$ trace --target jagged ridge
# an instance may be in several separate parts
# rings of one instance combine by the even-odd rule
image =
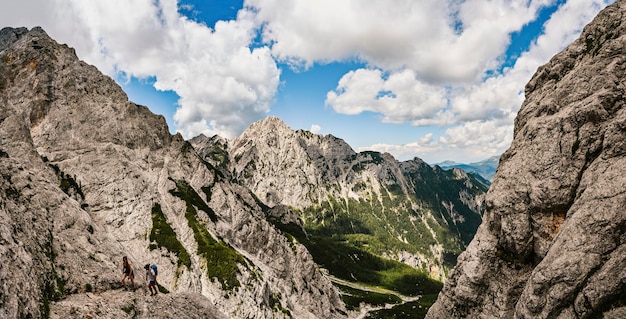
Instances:
[[[111,299],[120,297],[121,256],[128,255],[139,279],[144,263],[159,263],[159,283],[172,293],[165,301],[185,300],[179,292],[188,292],[195,302],[184,309],[189,309],[188,317],[203,317],[203,312],[217,318],[291,318],[347,317],[346,310],[331,282],[321,274],[304,247],[292,241],[267,221],[263,208],[247,189],[232,183],[208,163],[198,158],[192,147],[178,135],[170,136],[163,116],[155,116],[146,107],[133,104],[112,79],[101,74],[96,68],[78,60],[73,49],[57,43],[38,27],[31,30],[5,28],[0,31],[0,180],[2,185],[0,215],[3,222],[0,232],[0,316],[7,318],[85,316],[97,312],[106,317],[116,317],[123,312],[109,307],[119,305],[128,318],[168,317],[168,312],[156,313],[144,310],[146,299],[140,297],[132,303],[122,304]],[[228,258],[229,262],[219,261],[216,268],[216,258]],[[163,230],[170,235],[161,238]],[[96,295],[97,303],[89,302]]]
[[[286,205],[300,216],[309,235],[349,242],[350,246],[380,256],[403,261],[440,279],[444,279],[446,269],[454,264],[456,257],[471,239],[480,222],[481,198],[488,186],[459,170],[446,171],[431,167],[419,159],[403,162],[396,161],[391,155],[374,152],[355,153],[344,141],[331,135],[321,136],[304,130],[294,131],[278,118],[270,117],[252,125],[232,142],[218,137],[197,137],[191,141],[202,157],[216,167],[220,167],[224,175],[251,189],[268,206]],[[352,273],[347,273],[343,276],[355,279],[359,270],[355,269]]]

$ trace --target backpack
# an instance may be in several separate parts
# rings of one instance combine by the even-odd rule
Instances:
[[[156,264],[152,264],[151,267],[154,272],[155,276],[159,275],[158,274],[158,269]]]

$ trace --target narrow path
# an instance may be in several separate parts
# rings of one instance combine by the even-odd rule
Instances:
[[[387,294],[394,295],[401,299],[405,303],[419,300],[422,296],[421,295],[415,296],[409,296],[403,295],[395,291],[394,291],[379,287],[373,287],[365,285],[344,280],[333,276],[328,274],[324,275],[334,283],[340,284],[352,288],[356,289],[370,292]]]

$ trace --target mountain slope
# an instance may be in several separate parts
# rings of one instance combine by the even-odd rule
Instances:
[[[526,98],[516,118],[513,144],[503,155],[493,183],[487,196],[484,220],[475,238],[462,255],[434,306],[429,311],[427,318],[624,318],[626,314],[626,199],[624,170],[626,166],[626,21],[626,1],[619,0],[602,11],[583,31],[579,38],[537,71],[526,87]]]
[[[344,141],[331,135],[323,136],[300,130],[294,131],[278,118],[271,117],[253,124],[232,142],[216,137],[209,138],[201,136],[191,141],[202,157],[216,167],[221,167],[224,175],[251,189],[259,199],[270,206],[285,205],[299,215],[310,240],[307,246],[319,263],[331,269],[333,263],[351,263],[351,261],[320,257],[329,247],[313,247],[311,242],[319,243],[329,239],[336,243],[342,243],[341,251],[347,254],[355,254],[359,251],[400,261],[422,270],[434,278],[443,279],[447,269],[453,265],[456,257],[471,239],[480,222],[481,200],[487,186],[460,170],[445,171],[432,168],[419,159],[403,162],[396,161],[391,155],[374,152],[355,153]],[[334,269],[335,274],[349,280],[357,279],[359,271],[346,272],[342,269]]]
[[[0,232],[0,316],[4,318],[91,316],[96,312],[105,317],[166,318],[189,311],[187,317],[244,318],[347,318],[345,306],[330,281],[320,273],[307,250],[286,236],[266,219],[273,210],[266,210],[247,189],[231,182],[212,166],[198,157],[193,148],[178,135],[170,136],[163,116],[155,116],[145,107],[132,103],[114,81],[78,59],[73,50],[52,40],[39,27],[32,30],[4,28],[0,32],[0,215],[2,221]],[[140,291],[126,294],[119,292],[122,255],[129,256],[139,280],[143,263],[159,264],[159,283],[172,293],[157,297],[166,303],[190,299],[189,307],[155,313],[147,310],[148,299]],[[133,300],[125,305],[117,301],[121,296]],[[111,309],[114,304],[125,309]]]

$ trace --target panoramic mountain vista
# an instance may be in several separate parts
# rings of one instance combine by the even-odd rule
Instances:
[[[456,257],[470,241],[479,225],[483,194],[489,188],[481,179],[457,169],[448,171],[432,168],[418,158],[404,162],[398,162],[391,155],[374,152],[356,153],[342,140],[331,135],[323,136],[300,130],[295,132],[278,118],[271,117],[251,125],[242,135],[230,142],[217,137],[209,138],[201,136],[191,141],[202,157],[238,183],[251,189],[258,198],[268,206],[285,205],[301,218],[308,236],[334,239],[356,249],[400,261],[425,271],[435,279],[445,280],[445,270],[454,265]]]
[[[331,135],[323,136],[302,130],[294,131],[278,118],[271,117],[253,124],[238,137],[231,141],[215,136],[211,138],[200,136],[190,141],[203,158],[230,179],[250,189],[264,203],[270,207],[285,207],[301,220],[294,229],[282,229],[307,247],[318,264],[338,279],[373,286],[378,286],[410,296],[437,293],[448,271],[456,263],[456,258],[472,238],[481,220],[483,197],[489,185],[484,179],[457,169],[447,171],[432,167],[417,158],[404,162],[397,162],[391,155],[374,152],[356,153],[342,140]]]
[[[502,155],[499,168],[486,199],[486,210],[483,223],[473,241],[462,255],[427,317],[434,318],[626,318],[626,200],[624,172],[626,161],[626,1],[618,1],[602,11],[583,31],[577,40],[539,69],[526,87],[526,97],[515,123],[514,140],[509,150]]]
[[[38,317],[66,318],[100,313],[113,317],[160,317],[159,309],[145,309],[144,293],[121,290],[120,273],[122,256],[128,256],[142,290],[143,264],[159,264],[159,286],[167,303],[184,303],[172,311],[193,317],[238,318],[349,318],[363,312],[362,301],[378,307],[404,302],[395,293],[417,301],[420,294],[436,295],[446,274],[478,228],[486,184],[460,170],[434,169],[419,159],[399,163],[389,155],[374,152],[356,153],[341,139],[289,129],[280,119],[271,117],[255,124],[234,140],[200,137],[193,141],[197,150],[179,135],[170,135],[163,117],[152,114],[146,107],[133,104],[113,80],[78,59],[71,48],[56,43],[41,29],[7,28],[0,30],[0,94],[2,105],[2,226],[2,265],[2,315],[7,318]],[[43,275],[14,271],[10,269],[31,269]],[[385,288],[372,299],[374,285]]]
[[[1,28],[0,32],[0,318],[169,318],[332,319],[435,318],[626,318],[626,179],[623,175],[626,160],[626,0],[620,0],[604,9],[571,45],[537,70],[525,89],[526,98],[515,120],[514,141],[505,153],[481,167],[491,169],[500,162],[492,183],[475,173],[456,168],[432,167],[419,158],[399,162],[390,154],[371,151],[357,152],[341,138],[293,129],[276,116],[256,121],[235,138],[201,135],[189,140],[170,132],[165,118],[132,101],[114,80],[78,58],[73,48],[57,43],[41,28]],[[242,55],[269,56],[271,52],[234,45]],[[375,93],[375,99],[397,98],[392,91]],[[121,281],[123,272],[134,275],[134,281]],[[346,88],[337,88],[339,96],[351,92]],[[153,264],[158,267],[158,275],[150,273]],[[254,73],[238,66],[239,73]]]
[[[1,216],[0,318],[75,318],[90,317],[125,318],[338,318],[349,316],[337,290],[320,271],[304,246],[286,236],[267,220],[268,211],[260,205],[249,190],[231,182],[209,164],[198,157],[192,146],[179,135],[170,136],[163,117],[154,115],[145,107],[129,102],[126,95],[113,80],[78,59],[71,48],[58,44],[39,28],[30,30],[5,28],[0,31],[0,173],[2,184],[0,212]],[[159,268],[158,281],[162,291],[173,292],[156,296],[161,306],[149,307],[154,301],[143,293],[143,264],[156,263]],[[127,256],[133,265],[139,291],[121,291],[122,256]]]

